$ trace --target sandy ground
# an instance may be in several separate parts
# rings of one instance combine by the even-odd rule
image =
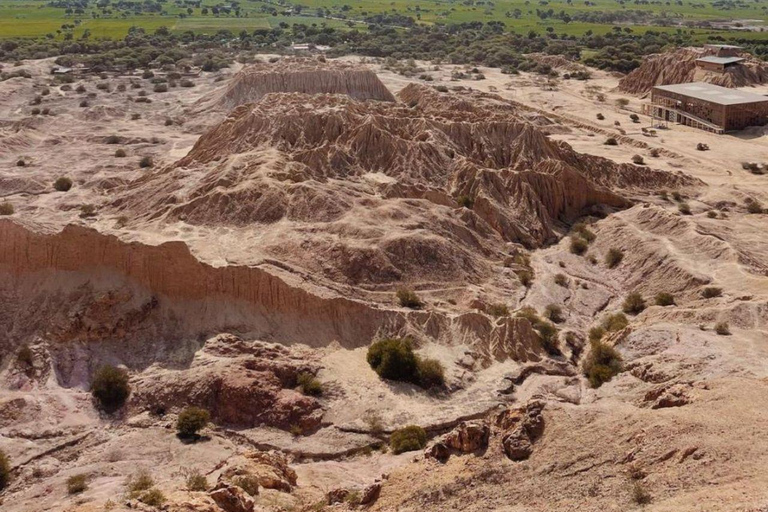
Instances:
[[[632,510],[630,463],[638,463],[649,475],[642,480],[654,497],[646,511],[758,511],[767,507],[765,419],[768,336],[768,247],[765,215],[748,215],[743,204],[747,197],[768,203],[767,177],[742,170],[741,161],[768,163],[768,129],[754,128],[738,134],[715,135],[675,124],[647,136],[640,128],[652,128],[650,119],[640,113],[643,100],[616,92],[617,77],[594,70],[591,81],[559,80],[555,90],[546,90],[541,78],[527,74],[508,76],[483,67],[484,80],[449,80],[456,66],[440,65],[431,85],[463,86],[494,93],[554,117],[566,127],[551,137],[571,144],[576,150],[626,163],[639,153],[651,167],[688,173],[707,184],[686,199],[695,215],[679,216],[674,200],[639,196],[637,205],[594,224],[598,237],[590,253],[601,259],[610,247],[621,247],[627,255],[624,265],[610,272],[568,252],[568,239],[531,254],[538,279],[525,296],[509,290],[511,306],[531,305],[540,310],[552,302],[563,305],[567,318],[564,327],[583,332],[608,312],[619,310],[625,294],[638,288],[647,296],[677,286],[678,307],[652,306],[633,319],[629,329],[617,343],[629,370],[598,390],[591,390],[583,379],[535,374],[508,396],[498,395],[505,376],[521,368],[511,360],[450,377],[463,385],[448,401],[422,394],[412,385],[383,385],[366,364],[364,349],[346,350],[332,345],[321,350],[321,378],[335,393],[324,402],[326,429],[300,440],[275,429],[251,429],[233,434],[214,429],[208,443],[184,446],[171,434],[171,421],[111,425],[91,410],[85,389],[60,389],[52,375],[46,384],[44,409],[59,411],[42,424],[10,422],[0,428],[0,444],[19,464],[20,483],[2,502],[11,511],[97,509],[107,500],[121,503],[124,479],[139,467],[153,468],[159,485],[169,496],[182,485],[181,468],[195,466],[209,472],[230,455],[252,445],[270,445],[290,454],[314,454],[327,460],[295,457],[298,485],[293,494],[267,492],[256,502],[266,508],[287,510],[320,499],[330,490],[341,487],[360,488],[387,474],[381,498],[373,510],[496,510],[514,512],[556,510]],[[263,262],[261,233],[250,228],[192,226],[184,223],[121,226],[116,216],[81,217],[82,204],[107,205],[112,188],[142,175],[139,158],[152,155],[158,167],[183,157],[214,119],[188,114],[195,101],[227,83],[211,73],[194,80],[196,87],[149,95],[154,103],[128,103],[131,78],[109,79],[114,92],[96,90],[97,76],[83,80],[89,92],[98,92],[86,109],[77,106],[83,94],[54,90],[41,101],[55,116],[31,116],[29,102],[44,85],[50,60],[25,64],[35,76],[33,87],[17,78],[0,84],[0,196],[13,203],[17,216],[37,225],[41,231],[58,229],[69,223],[87,225],[125,240],[154,244],[175,240],[186,242],[197,257],[215,266]],[[491,410],[501,404],[522,403],[533,397],[548,400],[546,432],[529,461],[513,464],[493,443],[484,455],[456,457],[443,466],[420,455],[356,452],[377,440],[363,431],[374,412],[387,430],[411,423],[437,425]],[[687,403],[653,410],[649,394],[664,386],[681,386]],[[423,353],[450,362],[464,358],[467,346],[422,346]],[[87,492],[74,498],[65,494],[65,478],[83,472],[93,475]],[[721,298],[703,301],[689,281],[695,277],[724,289]],[[393,94],[414,81],[373,65]],[[53,191],[50,184],[62,175],[71,176],[77,185],[67,194]],[[35,399],[38,391],[2,388],[3,404],[21,396]],[[573,285],[565,289],[552,283],[555,273],[565,274]],[[718,336],[712,326],[728,320],[732,335]],[[603,145],[606,136],[627,136],[619,146]],[[706,211],[727,211],[727,218],[709,219]],[[658,159],[650,155],[651,147],[666,150]],[[120,136],[119,144],[105,144],[108,135]],[[114,158],[117,148],[126,148],[127,158]],[[710,151],[696,151],[697,142],[708,144]],[[630,100],[625,108],[615,106],[620,97]],[[693,445],[698,456],[682,456]],[[631,113],[639,114],[641,123],[631,122]],[[75,438],[72,447],[55,448]],[[114,91],[123,82],[127,91]]]

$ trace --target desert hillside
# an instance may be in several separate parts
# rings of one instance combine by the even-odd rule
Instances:
[[[199,73],[185,87],[158,88],[140,75],[83,74],[66,87],[52,83],[50,58],[21,63],[31,77],[0,81],[0,454],[0,505],[11,512],[131,510],[185,512],[364,510],[387,511],[755,511],[768,505],[766,458],[768,246],[766,242],[765,131],[720,136],[681,126],[650,130],[637,97],[621,102],[617,87],[661,80],[646,71],[619,84],[614,76],[596,70],[589,81],[546,82],[533,72],[510,76],[486,67],[457,79],[461,66],[432,65],[430,81],[402,75],[378,60],[271,57],[250,65]]]

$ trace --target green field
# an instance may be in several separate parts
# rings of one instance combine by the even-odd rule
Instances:
[[[588,31],[603,33],[615,23],[566,22],[560,19],[541,19],[536,13],[537,9],[572,15],[579,13],[603,13],[633,10],[651,13],[655,16],[668,15],[680,16],[686,21],[756,19],[749,24],[760,26],[768,15],[764,3],[742,2],[719,3],[712,0],[663,4],[621,4],[614,0],[596,0],[588,5],[584,2],[507,0],[488,1],[484,0],[433,0],[380,2],[371,0],[302,0],[282,5],[250,0],[239,2],[239,15],[211,14],[210,8],[229,4],[206,0],[190,14],[182,1],[162,3],[163,13],[132,13],[111,8],[112,12],[105,14],[92,1],[81,14],[67,14],[63,8],[50,7],[45,0],[0,0],[0,37],[63,37],[62,25],[79,22],[73,32],[74,38],[79,37],[87,28],[93,37],[123,37],[131,26],[139,26],[151,31],[163,25],[176,32],[189,30],[201,33],[213,33],[224,28],[235,33],[278,26],[282,22],[290,24],[298,23],[343,27],[364,25],[360,23],[365,17],[377,14],[399,14],[412,17],[419,22],[428,24],[479,21],[501,21],[511,30],[522,34],[532,30],[542,33],[550,26],[558,34],[581,35]],[[714,33],[761,39],[768,38],[768,32],[695,29],[702,38]],[[679,28],[621,24],[637,32],[648,30],[675,31]],[[293,4],[303,7],[300,15],[287,13]],[[317,17],[318,9],[324,9],[329,17]],[[277,15],[270,14],[267,9],[277,9]],[[208,14],[202,14],[202,8],[209,8]],[[723,10],[722,5],[731,7]]]

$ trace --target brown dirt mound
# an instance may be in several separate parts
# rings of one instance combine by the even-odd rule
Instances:
[[[689,47],[691,48],[681,48],[675,51],[652,55],[646,58],[641,66],[630,73],[619,82],[619,90],[629,93],[640,94],[649,92],[654,86],[703,81],[722,86],[734,88],[768,83],[768,66],[762,61],[745,52],[739,55],[747,60],[723,73],[710,72],[697,68],[695,63],[696,59],[717,54],[717,49]]]
[[[343,94],[359,100],[368,100],[395,101],[394,96],[382,83],[372,70],[357,65],[336,63],[332,66],[326,65],[312,59],[283,59],[275,63],[257,63],[239,72],[225,88],[201,99],[197,104],[198,110],[206,110],[210,109],[227,111],[244,104],[259,101],[265,94],[281,92],[298,92],[308,94]]]

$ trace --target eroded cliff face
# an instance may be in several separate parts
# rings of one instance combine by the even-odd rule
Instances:
[[[701,57],[717,55],[717,49],[703,48],[681,48],[671,52],[652,55],[646,58],[641,66],[631,72],[619,82],[619,90],[629,93],[641,94],[649,92],[654,86],[701,81],[732,88],[758,85],[768,83],[768,68],[764,62],[747,53],[740,55],[747,60],[727,69],[724,73],[710,72],[697,68],[695,61]]]
[[[458,339],[477,346],[490,357],[524,360],[540,358],[541,347],[535,332],[517,337],[487,317],[469,324],[445,314],[405,310],[342,297],[337,292],[302,282],[301,278],[272,267],[225,266],[216,268],[197,259],[183,242],[172,242],[154,246],[135,242],[129,243],[84,227],[68,226],[60,232],[41,233],[6,219],[0,222],[0,285],[4,304],[2,320],[7,327],[6,350],[31,337],[40,336],[66,347],[87,341],[141,366],[155,360],[189,357],[197,347],[192,340],[211,334],[230,331],[285,344],[301,343],[320,348],[335,341],[348,348],[364,346],[377,336],[412,332],[429,339],[450,343]],[[499,339],[506,349],[485,351],[490,339]]]

